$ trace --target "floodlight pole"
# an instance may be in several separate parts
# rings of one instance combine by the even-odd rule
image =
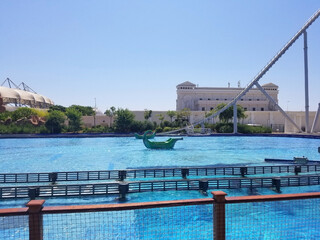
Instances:
[[[305,132],[307,133],[311,132],[309,130],[309,102],[308,85],[308,53],[307,36],[307,31],[305,30],[303,34],[304,36],[304,64],[305,82],[305,123]]]

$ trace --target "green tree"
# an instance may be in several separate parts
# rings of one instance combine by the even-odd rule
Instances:
[[[181,110],[181,113],[184,118],[185,118],[189,123],[190,119],[191,112],[189,108],[185,108]]]
[[[68,117],[69,121],[69,130],[73,132],[79,131],[81,128],[81,119],[82,115],[80,111],[79,112],[76,108],[68,107],[66,111],[66,116]]]
[[[233,106],[230,106],[230,107],[221,113],[219,114],[219,118],[221,122],[228,123],[231,119],[232,121],[233,115]],[[238,105],[237,106],[237,117],[238,119],[242,119],[246,117],[245,112],[242,106]],[[222,103],[218,105],[217,105],[214,111],[217,112],[226,106],[228,104]]]
[[[145,109],[144,114],[145,121],[146,119],[147,121],[150,117],[151,119],[152,111],[153,110],[149,110]]]
[[[79,112],[80,112],[82,116],[93,116],[95,113],[94,109],[92,107],[88,106],[72,105],[67,109],[71,108],[75,109]]]
[[[65,114],[63,112],[55,110],[51,110],[48,115],[47,120],[45,123],[45,127],[47,128],[50,133],[61,133],[62,129],[64,125],[65,118]]]
[[[135,116],[132,112],[127,109],[123,109],[119,108],[116,111],[116,116],[115,120],[114,125],[116,132],[122,133],[126,133],[130,132],[131,126],[133,124]]]
[[[191,113],[190,109],[186,108],[182,109],[181,111],[177,112],[176,116],[178,121],[180,125],[184,125],[185,123],[189,123],[189,120]]]
[[[109,117],[110,117],[110,124],[108,125],[112,126],[114,115],[115,117],[116,112],[116,108],[113,106],[108,110],[106,110],[104,114]]]
[[[162,125],[164,118],[165,118],[163,114],[157,114],[158,118],[160,121],[160,125]]]
[[[20,108],[19,108],[13,112],[11,116],[13,121],[18,121],[16,120],[26,117],[24,118],[28,118],[32,116],[36,115],[36,113],[33,109],[26,107],[22,107]]]
[[[168,109],[167,114],[170,118],[172,124],[173,118],[174,117],[176,116],[176,112],[174,111],[169,110]]]
[[[55,110],[60,111],[64,113],[65,113],[67,108],[63,106],[59,105],[52,105],[54,106],[50,106],[48,112],[54,111]]]

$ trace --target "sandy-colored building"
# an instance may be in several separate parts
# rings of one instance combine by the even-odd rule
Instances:
[[[234,99],[244,88],[233,88],[229,87],[225,88],[211,87],[200,87],[190,82],[187,81],[178,85],[177,86],[177,91],[176,110],[179,111],[185,108],[189,108],[191,111],[209,111],[215,108],[218,104],[223,103],[228,103]],[[236,103],[240,105],[247,111],[276,111],[274,104],[268,100],[266,96],[257,88],[253,88]],[[269,83],[262,86],[271,97],[278,103],[278,86],[272,83]]]

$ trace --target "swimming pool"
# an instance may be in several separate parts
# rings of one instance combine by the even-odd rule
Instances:
[[[134,168],[171,167],[244,164],[249,165],[268,165],[264,162],[264,158],[274,158],[291,159],[296,156],[305,156],[315,161],[320,158],[318,151],[320,139],[273,137],[233,137],[184,137],[184,141],[179,141],[173,150],[150,150],[145,148],[141,140],[126,137],[118,138],[60,138],[36,139],[0,139],[0,161],[3,173],[38,172],[98,170],[108,170]],[[164,192],[152,192],[128,194],[125,202],[142,202],[205,198],[212,198],[211,194],[204,196],[198,191],[168,191]],[[258,211],[262,204],[253,204],[253,209],[250,214],[255,221],[269,221],[276,217],[279,212],[283,218],[290,218],[294,224],[295,219],[299,220],[301,209],[300,207],[293,211],[288,204],[284,203],[280,205],[264,204],[263,209],[270,208],[267,213]],[[212,238],[212,219],[207,217],[212,215],[212,206],[206,206],[193,208],[194,211],[184,226],[172,225],[172,229],[187,228],[193,226],[195,219],[198,225],[206,229],[199,237],[203,239]],[[46,199],[46,206],[90,204],[98,204],[119,203],[118,199],[113,196],[92,197],[57,198]],[[122,228],[126,229],[127,225],[137,224],[136,231],[142,235],[153,230],[154,226],[150,223],[144,221],[147,213],[148,217],[150,212],[132,211],[126,224],[119,222],[120,229],[114,232],[116,240],[117,235]],[[268,188],[258,189],[244,189],[232,189],[225,191],[229,196],[277,194]],[[320,186],[308,186],[306,187],[298,187],[282,188],[282,193],[314,192],[320,190]],[[78,239],[89,234],[96,228],[98,232],[101,226],[98,222],[93,225],[82,229],[78,232],[70,234],[70,239]],[[251,234],[264,233],[260,237],[267,239],[284,239],[276,235],[271,229],[265,229],[262,225]],[[0,201],[1,208],[23,207],[29,199]],[[242,221],[243,214],[235,215],[234,212],[241,212],[241,208],[233,206],[229,213],[232,220],[231,225]],[[171,213],[161,209],[162,212],[156,212],[156,220],[161,219]],[[53,236],[64,240],[65,236],[55,236],[50,227],[46,227],[48,236]],[[67,224],[71,228],[73,224],[80,224],[65,216]],[[25,227],[16,225],[15,230],[23,232]],[[302,232],[303,239],[309,239],[310,235],[306,235]],[[127,239],[135,239],[128,231]],[[235,233],[228,233],[228,238],[233,238]],[[157,136],[156,140],[163,140],[167,138]],[[311,230],[316,232],[316,236],[320,236],[315,228]],[[96,220],[101,219],[103,225],[103,217],[99,216]],[[175,219],[175,215],[170,216]],[[138,224],[144,222],[142,226]],[[3,233],[8,230],[3,229]]]
[[[87,138],[68,138],[0,139],[0,160],[2,173],[40,172],[108,170],[135,168],[172,167],[245,164],[246,165],[268,165],[264,162],[264,158],[274,158],[291,159],[296,156],[305,156],[313,160],[320,159],[318,148],[320,144],[320,139],[277,137],[254,137],[232,136],[220,137],[184,137],[183,141],[177,142],[174,150],[154,150],[146,149],[142,141],[131,137]],[[189,199],[205,197],[200,193],[195,191],[168,191],[164,192],[158,192],[131,194],[127,195],[127,201],[132,202]],[[64,204],[117,203],[115,197],[88,197],[62,199]],[[245,189],[227,190],[228,196],[260,194],[275,194],[269,189],[256,189],[254,193]],[[293,193],[299,191],[319,191],[319,186],[310,186],[305,188],[282,188],[283,193]],[[27,202],[24,200],[4,201],[0,204],[2,208],[14,206],[22,206]],[[62,204],[61,198],[57,199],[46,199],[46,205]],[[165,137],[156,137],[156,140],[165,140]]]
[[[184,137],[183,141],[177,142],[173,150],[154,150],[146,149],[141,140],[128,137],[96,138],[73,138],[19,139],[0,139],[0,160],[2,172],[10,173],[27,172],[77,171],[126,169],[131,168],[138,168],[184,166],[227,165],[230,164],[253,164],[257,165],[261,164],[265,164],[264,158],[272,158],[293,159],[293,157],[300,157],[305,156],[313,160],[320,159],[318,148],[320,145],[320,139],[276,137],[243,137],[231,136],[229,137]],[[162,140],[167,139],[164,137],[158,137],[154,140]]]

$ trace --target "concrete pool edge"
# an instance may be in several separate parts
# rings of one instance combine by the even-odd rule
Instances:
[[[0,139],[5,139],[28,138],[87,138],[108,137],[134,137],[133,133],[128,134],[112,133],[62,133],[60,134],[0,134]],[[239,134],[227,133],[214,133],[216,134],[204,135],[188,135],[184,134],[178,135],[161,135],[161,137],[166,136],[177,136],[200,137],[216,137],[235,136],[240,137],[238,136],[251,137],[284,137],[303,138],[320,139],[320,134],[308,134],[304,133],[296,134],[285,134],[280,133],[270,134],[245,134],[237,133]]]

